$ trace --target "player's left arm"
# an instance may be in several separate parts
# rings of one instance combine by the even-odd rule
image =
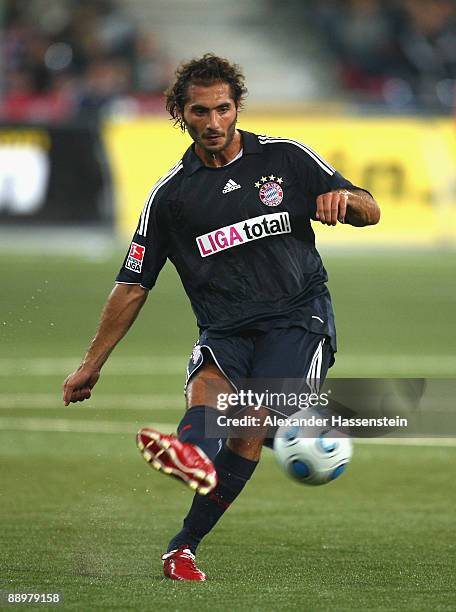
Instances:
[[[359,189],[340,189],[319,195],[316,200],[316,219],[326,225],[336,225],[338,221],[344,223],[359,227],[378,224],[380,217],[380,209],[377,203],[370,193]]]

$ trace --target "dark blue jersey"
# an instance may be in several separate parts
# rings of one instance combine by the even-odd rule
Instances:
[[[241,130],[243,151],[241,156],[222,168],[212,168],[204,165],[191,146],[180,161],[154,185],[143,209],[135,235],[117,279],[118,283],[135,283],[151,290],[167,258],[174,264],[194,310],[199,328],[210,337],[224,337],[245,331],[300,326],[320,334],[328,335],[335,350],[335,328],[330,296],[326,285],[327,275],[315,246],[315,239],[310,220],[315,217],[317,195],[342,188],[356,188],[310,148],[294,140],[261,136]]]

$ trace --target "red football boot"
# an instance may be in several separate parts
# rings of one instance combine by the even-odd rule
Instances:
[[[195,566],[195,557],[188,548],[182,547],[165,554],[162,556],[164,576],[173,580],[187,581],[206,581],[206,575]]]
[[[151,428],[142,428],[137,435],[137,445],[143,457],[153,468],[166,474],[171,475],[183,481],[192,489],[204,496],[217,486],[217,476],[216,471],[211,461],[203,451],[193,444],[180,442],[174,435],[165,435]]]

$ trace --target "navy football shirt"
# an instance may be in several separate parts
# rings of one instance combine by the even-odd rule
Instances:
[[[116,282],[138,284],[147,289],[152,288],[167,258],[174,264],[193,308],[200,331],[206,330],[209,337],[221,337],[252,330],[266,330],[275,327],[299,326],[330,337],[332,346],[336,349],[334,319],[330,297],[326,284],[327,275],[315,246],[315,239],[310,220],[315,217],[317,195],[342,188],[356,188],[310,148],[292,139],[260,136],[241,130],[243,154],[232,162],[220,168],[208,168],[195,153],[192,145],[178,163],[154,185],[143,209],[136,232]]]

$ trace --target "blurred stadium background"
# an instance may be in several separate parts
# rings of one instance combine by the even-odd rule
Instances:
[[[244,129],[302,140],[317,150],[353,182],[372,191],[383,209],[381,225],[370,228],[314,228],[329,275],[339,328],[339,353],[333,376],[456,378],[456,138],[456,3],[451,0],[69,0],[4,0],[0,6],[0,269],[3,275],[0,320],[1,562],[0,591],[63,592],[67,609],[140,609],[152,589],[155,603],[175,609],[330,609],[450,610],[454,604],[454,544],[448,536],[456,493],[450,487],[456,464],[452,439],[423,440],[415,445],[357,444],[352,468],[339,483],[310,492],[287,482],[267,453],[254,483],[204,547],[207,569],[215,579],[203,592],[190,587],[179,591],[161,582],[158,556],[189,502],[189,494],[148,471],[136,454],[132,436],[139,426],[153,422],[172,431],[182,411],[185,365],[198,331],[174,269],[167,265],[142,315],[110,361],[90,403],[63,409],[59,391],[64,377],[77,366],[92,334],[149,188],[180,157],[190,140],[173,127],[163,109],[163,92],[178,62],[211,50],[243,65],[250,93],[239,123]],[[298,568],[288,554],[300,540]],[[282,516],[280,527],[266,528],[272,516]],[[267,554],[257,552],[260,539]]]

